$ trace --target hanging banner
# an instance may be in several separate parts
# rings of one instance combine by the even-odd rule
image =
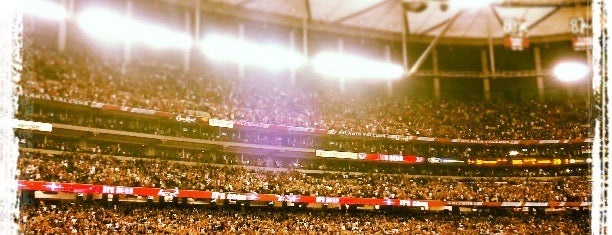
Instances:
[[[590,207],[592,202],[495,202],[461,201],[419,200],[392,199],[384,198],[365,198],[343,197],[316,196],[286,195],[247,193],[217,192],[193,190],[187,190],[175,188],[170,189],[118,186],[52,182],[18,180],[18,190],[28,190],[59,193],[58,192],[71,193],[94,194],[133,195],[151,197],[155,196],[162,197],[180,197],[200,199],[243,201],[281,202],[302,203],[365,205],[416,207],[427,209],[434,207],[453,206],[460,206],[477,207],[481,206],[490,207]]]
[[[27,121],[15,119],[11,119],[12,127],[16,129],[34,130],[47,132],[51,132],[52,130],[52,124],[39,122]]]
[[[209,125],[215,127],[230,128],[234,128],[234,122],[230,120],[223,120],[212,118],[211,117],[208,121]]]

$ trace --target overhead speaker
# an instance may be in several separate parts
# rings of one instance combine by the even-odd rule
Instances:
[[[425,2],[417,1],[419,2],[403,2],[403,7],[406,12],[410,12],[417,13],[423,12],[428,6],[429,5]]]
[[[442,4],[441,2],[439,6],[441,11],[443,12],[447,11],[449,7],[448,3],[444,2]]]

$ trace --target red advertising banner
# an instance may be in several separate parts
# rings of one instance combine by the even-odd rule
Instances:
[[[318,157],[330,158],[351,159],[356,160],[379,161],[384,161],[402,163],[425,163],[425,158],[420,156],[406,155],[381,154],[376,154],[372,153],[372,154],[361,153],[343,152],[335,151],[319,150],[315,150],[315,156]]]
[[[524,37],[518,37],[506,36],[504,40],[504,46],[514,51],[521,51],[529,47],[529,42],[528,38]]]
[[[90,194],[112,194],[146,196],[175,197],[185,197],[197,199],[229,200],[244,201],[254,201],[277,202],[333,204],[362,205],[397,206],[412,207],[421,207],[427,209],[433,207],[454,206],[477,207],[481,206],[492,207],[590,207],[592,202],[493,202],[459,201],[419,200],[387,199],[375,198],[332,197],[320,196],[283,195],[250,193],[240,194],[225,192],[217,192],[193,190],[170,189],[135,187],[67,183],[18,180],[18,190],[28,190],[50,192],[83,193]]]
[[[593,43],[593,41],[591,37],[587,36],[575,36],[572,38],[572,42],[573,48],[575,51],[583,51],[592,49]]]
[[[372,161],[385,161],[403,163],[423,163],[425,159],[425,158],[420,156],[404,155],[399,155],[379,154],[365,154],[365,156],[361,155],[358,157],[361,159]],[[360,157],[363,156],[363,158]]]

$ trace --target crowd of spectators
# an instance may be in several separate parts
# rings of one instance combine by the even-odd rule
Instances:
[[[588,214],[558,214],[541,217],[519,213],[502,216],[472,213],[468,214],[429,213],[409,214],[404,215],[391,213],[367,212],[348,213],[337,210],[316,210],[288,211],[280,209],[254,208],[247,210],[218,209],[202,207],[151,207],[140,204],[127,203],[111,206],[105,206],[43,201],[39,206],[22,207],[20,217],[20,232],[24,234],[179,234],[431,234],[553,234],[557,235],[588,234],[590,230],[590,220]]]
[[[280,79],[276,82],[263,81],[248,77],[240,79],[211,71],[185,72],[178,68],[154,65],[148,66],[135,62],[124,66],[114,59],[100,57],[85,48],[69,48],[62,53],[33,44],[24,52],[23,95],[47,98],[62,98],[184,114],[203,111],[214,118],[351,132],[485,140],[568,139],[589,137],[589,105],[584,97],[549,97],[545,100],[495,100],[490,102],[471,100],[440,100],[397,94],[392,98],[367,90],[351,90],[340,95],[336,88],[305,81],[296,86]],[[24,140],[22,147],[63,150],[62,155],[22,151],[18,161],[19,179],[144,187],[173,188],[243,193],[254,192],[258,193],[454,201],[591,201],[590,169],[574,168],[509,168],[432,167],[420,165],[376,164],[343,160],[284,158],[159,148],[152,157],[142,146],[99,144],[86,148],[72,140],[65,142],[36,138]],[[121,234],[125,233],[178,234],[289,234],[535,234],[588,234],[590,221],[587,214],[549,216],[542,218],[519,214],[502,216],[428,213],[411,216],[369,212],[349,213],[335,211],[286,211],[275,209],[259,209],[239,211],[189,207],[152,208],[141,204],[122,204],[111,206],[69,203],[47,203],[43,201],[41,206],[23,206],[19,220],[23,234]],[[193,124],[147,120],[80,109],[74,113],[69,106],[62,112],[45,105],[20,107],[19,118],[40,121],[190,138],[343,151],[420,155],[428,157],[475,158],[492,158],[506,156],[515,147],[482,145],[416,144],[382,140],[283,134],[267,132],[207,128]],[[525,156],[571,158],[584,156],[584,145],[524,146],[515,150]],[[130,156],[126,157],[104,156],[100,154]],[[502,176],[522,176],[518,178],[502,178]]]
[[[31,108],[31,114],[24,118],[23,110],[17,117],[41,122],[58,123],[80,126],[128,131],[133,132],[198,139],[278,146],[341,151],[360,153],[377,153],[407,155],[416,155],[428,157],[440,157],[461,159],[474,158],[496,158],[509,156],[511,151],[516,151],[515,155],[543,158],[579,158],[586,157],[585,150],[589,148],[589,143],[583,143],[548,145],[529,145],[475,144],[445,143],[414,141],[409,142],[384,138],[355,137],[321,134],[303,134],[291,132],[240,128],[216,128],[198,124],[187,124],[164,118],[151,120],[143,118],[106,114],[98,110],[83,111],[82,109],[58,108],[48,108],[41,104]]]
[[[96,57],[85,48],[74,49],[61,53],[34,45],[24,52],[23,94],[65,98],[184,114],[194,110],[207,112],[215,118],[304,127],[320,128],[340,131],[451,138],[478,139],[569,139],[588,137],[589,111],[587,100],[579,98],[552,98],[545,101],[513,101],[501,100],[493,102],[478,101],[436,100],[398,95],[392,98],[354,91],[339,95],[335,88],[304,84],[293,86],[281,81],[272,83],[246,78],[242,80],[210,72],[186,73],[178,69],[160,67],[156,68],[143,68],[135,62],[127,70],[113,60]]]
[[[52,138],[45,138],[38,136],[30,136],[20,143],[20,147],[34,149],[34,151],[53,150],[69,152],[118,156],[190,162],[212,164],[235,165],[271,168],[281,168],[297,170],[310,170],[342,172],[400,174],[438,176],[487,177],[546,177],[569,176],[585,176],[591,174],[591,167],[587,164],[556,166],[527,167],[509,166],[486,167],[469,165],[465,162],[452,164],[431,164],[425,159],[423,163],[413,164],[406,164],[394,162],[382,162],[315,157],[264,155],[246,152],[240,154],[215,150],[194,150],[181,148],[161,147],[155,147],[154,153],[148,153],[148,148],[139,144],[134,144],[103,142],[96,142],[85,145],[78,144],[76,140],[56,137]],[[434,151],[439,151],[438,148],[445,149],[445,145],[431,147]],[[544,148],[533,152],[553,151]],[[530,157],[541,157],[546,155],[526,155]],[[486,148],[481,151],[489,152]],[[491,152],[496,151],[495,147]]]
[[[106,156],[81,153],[67,153],[59,155],[51,155],[32,152],[23,153],[18,161],[19,178],[23,180],[69,182],[111,185],[190,189],[215,191],[219,192],[256,193],[286,195],[290,194],[312,196],[339,196],[375,198],[424,199],[430,200],[459,201],[590,201],[591,195],[590,183],[586,176],[570,177],[557,177],[552,180],[526,177],[511,179],[464,177],[460,179],[453,177],[417,177],[406,174],[374,174],[370,173],[356,174],[337,172],[302,172],[294,170],[272,171],[265,169],[226,165],[216,165],[175,161],[142,159],[136,158],[122,159]]]

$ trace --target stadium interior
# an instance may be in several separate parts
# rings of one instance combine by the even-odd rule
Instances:
[[[593,89],[591,0],[494,0],[472,1],[448,0],[201,0],[24,0],[21,92],[14,122],[15,134],[19,139],[18,186],[20,234],[415,234],[590,234],[591,226],[594,123],[598,116],[598,98]]]

